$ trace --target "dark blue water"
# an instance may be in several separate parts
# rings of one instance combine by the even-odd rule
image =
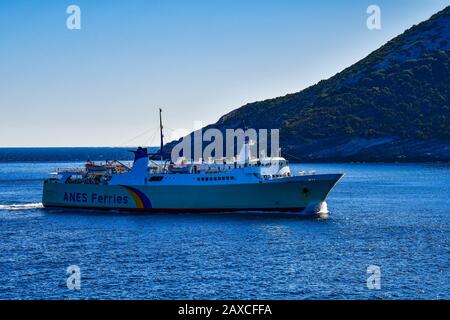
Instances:
[[[85,161],[89,159],[97,161],[100,160],[131,160],[133,156],[129,149],[134,150],[135,147],[63,147],[49,148],[43,147],[17,148],[12,147],[8,148],[0,148],[0,163],[23,162],[44,162]],[[159,148],[153,147],[148,147],[148,152],[157,152]]]
[[[75,163],[21,163],[13,162],[0,165],[0,299],[52,299],[56,298],[179,299],[223,298],[230,299],[387,299],[412,298],[449,299],[450,191],[450,169],[449,165],[346,164],[294,165],[295,169],[316,169],[320,172],[344,171],[347,175],[330,195],[328,201],[329,219],[310,219],[272,215],[206,214],[135,215],[127,214],[54,210],[48,211],[40,207],[41,183],[50,171],[59,166],[73,166]],[[66,267],[77,264],[81,270],[81,290],[72,292],[66,285]],[[381,269],[381,290],[369,290],[366,285],[368,265],[378,265]]]

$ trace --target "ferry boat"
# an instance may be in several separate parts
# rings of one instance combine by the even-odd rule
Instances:
[[[246,141],[237,157],[230,161],[223,160],[201,161],[195,162],[182,159],[172,164],[162,161],[152,161],[147,149],[140,147],[133,151],[134,159],[132,167],[117,161],[108,161],[104,163],[96,163],[89,161],[84,168],[64,169],[54,172],[55,176],[44,181],[42,202],[45,207],[61,207],[149,212],[268,212],[286,212],[303,214],[320,213],[324,211],[326,197],[343,175],[342,173],[328,174],[318,174],[314,172],[292,172],[288,163],[283,157],[251,158],[250,153],[250,141]],[[161,121],[161,151],[163,145]]]

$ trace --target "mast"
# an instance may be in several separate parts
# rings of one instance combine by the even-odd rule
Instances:
[[[160,126],[160,153],[161,161],[163,161],[163,144],[164,146],[163,139],[164,137],[163,132],[162,115],[162,110],[163,109],[159,108],[159,112]]]

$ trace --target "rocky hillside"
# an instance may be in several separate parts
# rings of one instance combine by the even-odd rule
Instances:
[[[427,20],[409,29],[363,59],[329,79],[320,82],[300,92],[272,99],[247,104],[221,117],[217,123],[207,126],[220,129],[250,127],[255,128],[279,128],[282,148],[285,156],[303,161],[450,161],[450,6]]]

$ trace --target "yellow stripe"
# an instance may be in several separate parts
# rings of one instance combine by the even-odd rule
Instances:
[[[131,195],[133,198],[135,202],[137,208],[144,208],[143,202],[142,201],[139,197],[133,190],[129,189],[127,189],[131,194]]]

